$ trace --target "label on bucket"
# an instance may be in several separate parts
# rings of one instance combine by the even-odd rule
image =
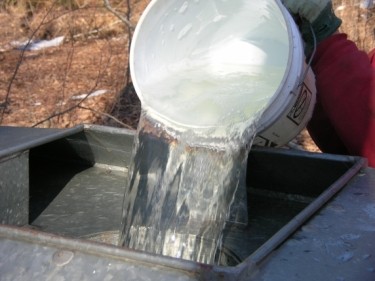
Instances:
[[[255,140],[254,143],[254,144],[258,146],[269,147],[276,147],[280,145],[267,138],[261,135],[257,135]]]
[[[297,125],[299,126],[304,120],[307,112],[309,108],[310,103],[312,99],[312,92],[307,86],[305,83],[303,83],[299,96],[292,108],[290,112],[288,113],[287,118]]]
[[[314,106],[316,98],[315,91],[314,77],[310,75],[299,88],[299,93],[293,96],[293,100],[277,120],[273,125],[265,130],[259,132],[256,137],[253,144],[258,146],[273,147],[278,147],[285,144],[291,140],[305,127],[311,116]]]

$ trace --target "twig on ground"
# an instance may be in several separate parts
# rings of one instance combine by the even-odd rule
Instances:
[[[72,38],[75,39],[81,37],[87,37],[91,35],[96,35],[100,33],[100,32],[117,24],[122,23],[122,21],[118,20],[120,21],[116,21],[108,25],[101,28],[97,28],[84,33],[81,33],[73,35]]]

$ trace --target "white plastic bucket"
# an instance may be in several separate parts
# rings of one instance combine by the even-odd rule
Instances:
[[[239,125],[246,126],[247,119],[251,119],[257,103],[248,101],[253,85],[259,82],[248,79],[250,73],[262,81],[262,89],[267,88],[266,106],[259,101],[259,107],[267,107],[257,124],[257,136],[253,144],[263,146],[282,146],[295,137],[306,125],[312,114],[315,101],[315,83],[313,73],[305,66],[302,41],[293,19],[278,0],[153,0],[148,6],[141,17],[134,34],[130,54],[130,70],[135,89],[142,103],[142,107],[164,123],[184,129],[209,130],[216,137]],[[198,91],[193,87],[195,83],[199,83],[202,90]],[[188,69],[182,76],[179,69]],[[182,96],[178,92],[183,86],[184,90]],[[226,92],[221,93],[221,87],[226,88]],[[269,79],[269,85],[262,79]],[[194,67],[194,72],[189,70]],[[235,78],[235,83],[230,82]]]
[[[310,67],[306,65],[302,40],[300,36],[298,28],[289,13],[282,7],[283,13],[289,28],[290,44],[290,60],[288,64],[288,72],[286,73],[285,80],[281,85],[272,103],[267,108],[263,114],[258,126],[257,131],[258,132],[253,144],[260,146],[265,146],[278,147],[286,144],[300,133],[306,126],[312,115],[316,100],[316,94],[315,77]]]

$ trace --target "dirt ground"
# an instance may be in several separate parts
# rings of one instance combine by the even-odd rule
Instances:
[[[93,3],[93,4],[70,11],[60,7],[54,7],[50,10],[44,7],[30,15],[20,12],[16,9],[0,13],[0,25],[7,28],[0,28],[0,125],[51,127],[70,127],[83,123],[90,123],[114,125],[124,127],[135,128],[140,105],[137,98],[133,96],[133,91],[127,90],[129,82],[128,71],[128,63],[129,39],[131,35],[127,26],[106,9]],[[31,38],[35,40],[48,40],[64,35],[64,43],[60,46],[34,51],[25,51],[17,47],[17,42],[26,42]],[[140,1],[134,0],[129,4],[130,10],[125,4],[115,7],[119,12],[125,15],[129,14],[132,22],[136,23],[140,14],[144,9],[148,2],[144,0]]]
[[[87,3],[68,11],[66,7],[53,7],[46,5],[33,10],[20,9],[16,7],[0,11],[0,83],[0,124],[4,126],[70,127],[83,123],[99,124],[136,129],[140,111],[140,103],[131,84],[128,65],[129,40],[132,35],[131,28],[102,6],[102,1],[81,1]],[[342,31],[347,32],[352,39],[357,42],[361,48],[367,51],[373,46],[374,32],[372,21],[372,10],[359,8],[358,1],[334,1],[336,11],[344,20]],[[150,1],[147,0],[130,0],[112,2],[115,9],[135,26],[141,13]],[[48,40],[64,35],[63,45],[33,51],[21,49],[20,43],[30,40]],[[295,145],[310,151],[319,151],[305,130],[294,141]]]

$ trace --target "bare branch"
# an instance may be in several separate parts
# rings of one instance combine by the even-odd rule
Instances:
[[[130,21],[133,11],[130,0],[125,0],[120,9],[109,0],[103,0],[102,5],[84,7],[68,12],[58,6],[59,0],[53,0],[50,6],[42,14],[38,12],[28,26],[30,31],[28,40],[17,56],[17,60],[8,66],[8,83],[4,84],[4,94],[0,101],[0,124],[4,122],[13,122],[13,115],[20,106],[22,110],[22,114],[26,116],[20,121],[32,127],[43,126],[53,126],[53,122],[59,126],[61,122],[66,126],[81,120],[80,114],[85,110],[91,111],[90,116],[104,116],[113,123],[117,123],[126,128],[133,129],[131,125],[122,119],[123,115],[127,118],[133,119],[132,111],[120,110],[116,113],[107,111],[108,107],[114,108],[118,102],[111,102],[106,105],[106,109],[99,109],[92,103],[84,102],[94,94],[99,86],[108,84],[108,75],[119,76],[119,70],[113,72],[113,66],[121,63],[107,57],[108,49],[94,57],[100,60],[99,67],[94,74],[94,81],[80,83],[80,91],[85,87],[86,94],[78,100],[72,101],[68,96],[68,91],[71,91],[71,84],[76,81],[76,77],[70,78],[70,70],[77,71],[79,67],[75,64],[75,58],[82,56],[84,52],[75,48],[75,38],[88,37],[94,37],[108,28],[110,36],[118,33],[112,33],[111,27],[120,24],[125,26],[125,34],[126,42],[123,47],[130,48],[131,39],[134,28]],[[61,32],[61,27],[76,31],[70,38],[65,38],[64,43],[70,42],[73,46],[64,58],[59,51],[58,61],[61,66],[57,69],[58,77],[55,72],[45,75],[40,81],[37,73],[30,73],[30,69],[34,70],[36,64],[40,63],[39,57],[42,57],[42,52],[35,55],[38,59],[34,65],[25,64],[27,56],[28,47],[35,42],[37,34],[44,36],[54,36],[56,32]],[[86,10],[100,7],[100,17],[106,9],[108,12],[104,19],[94,23],[102,25],[86,29],[78,27],[79,21],[53,22],[70,13],[76,13],[80,19],[89,16],[87,12],[81,13],[77,10]],[[39,94],[47,91],[34,92],[30,95],[21,95],[19,91],[23,89],[23,84],[32,83],[30,87],[43,87],[46,80],[50,76],[55,79],[53,85],[48,85],[54,92],[57,85],[61,87],[58,93],[52,93],[52,97],[57,98],[56,102],[52,99],[47,99]],[[128,54],[125,54],[125,60],[121,65],[120,79],[116,78],[116,83],[110,83],[110,87],[121,84],[121,88],[128,85],[131,81],[128,63]],[[29,99],[23,108],[18,99],[23,102],[25,98]],[[117,90],[113,89],[117,99],[122,98]],[[121,52],[114,42],[116,55]],[[58,52],[53,51],[46,53],[51,56]],[[115,19],[108,17],[108,13],[115,15]],[[48,60],[44,66],[50,65],[52,61]],[[36,76],[38,78],[34,81],[28,78]],[[125,101],[127,106],[134,101]],[[12,117],[7,115],[12,109]],[[109,38],[102,36],[100,40]],[[23,77],[21,73],[26,73],[26,77]],[[45,101],[46,107],[41,107]],[[25,106],[31,106],[29,111]],[[43,67],[41,74],[46,71]],[[17,103],[13,104],[13,97]],[[68,117],[62,120],[61,116]],[[65,64],[60,62],[65,59]],[[83,23],[93,24],[87,21]],[[52,111],[48,107],[53,106]],[[86,112],[82,118],[86,118]],[[121,59],[124,54],[120,53]],[[45,115],[46,110],[50,111]],[[91,71],[94,69],[89,67]]]
[[[134,29],[134,25],[125,17],[123,16],[118,12],[114,9],[112,7],[108,0],[103,0],[105,8],[115,15],[117,17],[129,27],[129,28]]]
[[[85,97],[84,97],[76,104],[66,109],[59,112],[55,113],[44,119],[31,126],[32,127],[36,127],[45,122],[49,121],[54,118],[65,114],[77,108],[79,108],[84,101],[87,100],[97,87],[102,77],[102,71],[99,69],[97,77],[94,85],[92,88]],[[107,69],[109,65],[110,61],[110,57],[103,68],[103,71]],[[102,60],[103,57],[101,56],[100,60]],[[100,65],[102,65],[101,62]]]
[[[106,113],[86,107],[80,105],[80,106],[77,107],[86,110],[88,110],[92,112],[106,117],[111,119],[117,123],[128,129],[132,130],[134,129],[130,126],[124,123],[118,119],[111,115],[107,113]]]
[[[17,62],[15,70],[8,84],[5,99],[0,105],[1,111],[0,120],[0,124],[2,124],[5,112],[9,104],[11,89],[14,81],[18,73],[18,72],[23,60],[25,52],[27,48],[31,43],[33,38],[38,31],[40,29],[47,17],[50,13],[54,7],[57,2],[57,0],[55,0],[50,7],[39,25],[33,32],[30,37],[26,45],[22,50],[21,54],[18,61]]]
[[[72,47],[68,53],[67,62],[64,72],[64,76],[62,85],[61,98],[61,103],[59,103],[59,107],[62,108],[62,101],[64,101],[65,97],[65,93],[68,76],[69,70],[70,69],[73,62],[73,57],[75,50],[74,46],[74,42],[70,42]],[[60,116],[58,116],[58,121],[59,123]]]

